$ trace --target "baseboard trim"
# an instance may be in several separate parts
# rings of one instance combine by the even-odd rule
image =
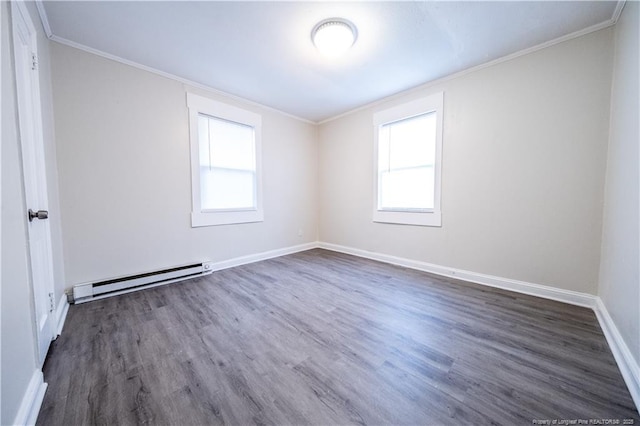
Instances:
[[[43,373],[39,370],[35,370],[27,388],[23,396],[20,406],[13,422],[16,425],[35,425],[44,397],[47,385],[44,381]]]
[[[422,262],[330,243],[320,242],[316,245],[320,248],[392,264],[435,274],[503,289],[589,308],[593,310],[616,361],[638,411],[640,412],[640,368],[623,339],[600,297],[588,294],[560,289],[542,285],[484,274]]]
[[[602,300],[599,296],[594,310],[607,341],[636,406],[640,414],[640,366],[637,361],[633,357],[629,348],[623,339],[619,331]]]
[[[67,294],[63,293],[56,308],[55,316],[56,318],[56,337],[61,335],[62,331],[66,318],[69,308],[69,304],[67,298]]]
[[[303,244],[263,252],[212,263],[212,271],[217,271],[317,248],[343,253],[369,259],[475,283],[579,306],[590,308],[594,311],[634,401],[640,412],[640,367],[633,357],[601,299],[590,294],[566,290],[543,285],[500,277],[403,258],[325,242],[311,242]],[[35,422],[47,385],[42,381],[42,372],[36,371],[41,375],[39,380],[43,387],[38,392],[42,394],[39,398],[31,398],[33,401],[31,411],[36,406],[36,412],[30,414]],[[69,306],[65,299],[60,301],[57,312],[59,334],[62,328]],[[20,414],[29,394],[37,392],[29,390],[23,399]],[[29,423],[17,421],[23,417],[16,416],[16,424]],[[32,383],[36,377],[35,372]],[[31,382],[28,389],[32,388]]]
[[[596,302],[596,296],[584,293],[577,292],[511,279],[505,278],[444,266],[363,250],[324,242],[319,242],[318,247],[329,250],[357,256],[418,270],[488,286],[544,298],[594,309]]]
[[[212,263],[212,271],[217,271],[256,262],[273,258],[316,248],[320,247],[317,242],[312,242],[268,251],[234,258],[218,262]]]

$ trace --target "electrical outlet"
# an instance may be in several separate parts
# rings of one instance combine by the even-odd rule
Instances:
[[[298,237],[302,237],[303,236],[303,232],[302,228],[299,228],[298,231]]]

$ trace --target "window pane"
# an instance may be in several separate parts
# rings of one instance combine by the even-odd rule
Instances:
[[[380,209],[429,209],[434,208],[434,169],[431,165],[425,167],[405,169],[391,172],[385,171],[380,174]]]
[[[384,125],[379,128],[378,151],[379,193],[379,209],[433,209],[435,202],[435,176],[434,171],[436,148],[436,112],[431,112]]]
[[[254,135],[254,131],[252,127],[219,119],[209,118],[209,132],[211,144],[211,165],[215,167],[249,170],[255,170]]]
[[[215,167],[249,170],[255,170],[255,156],[254,129],[250,126],[237,123],[204,115],[199,115],[200,164]]]
[[[226,209],[244,209],[255,208],[256,180],[256,166],[254,128],[250,126],[200,114],[198,118],[200,169],[201,208],[205,210]]]
[[[390,170],[402,168],[429,165],[433,165],[435,161],[436,127],[436,112],[429,113],[401,120],[382,126],[380,138],[380,157],[381,162],[380,167]]]
[[[201,208],[204,210],[227,209],[249,209],[255,207],[255,173],[251,172],[227,169],[203,167],[201,169]]]

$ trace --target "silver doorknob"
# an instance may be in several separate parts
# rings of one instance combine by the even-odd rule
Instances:
[[[28,212],[29,221],[31,222],[35,218],[42,220],[47,219],[48,219],[48,211],[46,210],[40,210],[36,212],[35,212],[31,209],[29,209]]]

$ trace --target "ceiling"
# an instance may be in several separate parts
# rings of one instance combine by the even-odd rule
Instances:
[[[458,2],[291,2],[94,1],[44,1],[44,20],[53,40],[86,47],[232,94],[314,122],[319,122],[379,99],[428,82],[585,29],[599,28],[612,24],[619,7],[616,1]],[[358,40],[345,56],[336,60],[328,60],[316,51],[310,39],[310,31],[319,20],[336,16],[348,19],[358,27]]]

